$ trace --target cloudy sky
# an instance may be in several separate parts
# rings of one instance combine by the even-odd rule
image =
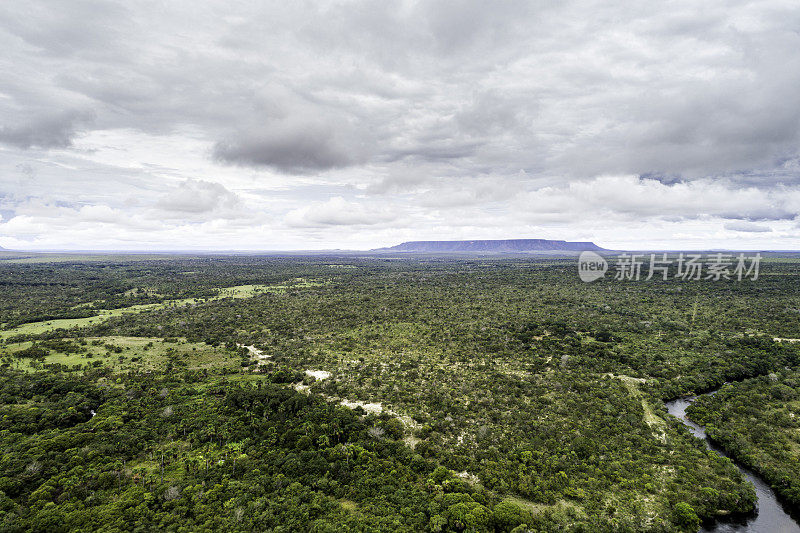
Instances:
[[[800,10],[796,0],[732,1],[402,2],[126,1],[30,1],[0,4],[0,247],[19,249],[168,249],[247,250],[345,248],[363,249],[419,239],[544,238],[594,241],[605,247],[800,249]]]

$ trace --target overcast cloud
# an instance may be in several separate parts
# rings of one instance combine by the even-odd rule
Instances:
[[[275,2],[37,1],[0,3],[0,247],[24,249],[247,249],[372,248],[418,239],[545,238],[594,241],[605,247],[713,247],[798,249],[800,242],[800,8],[795,1],[557,2]]]

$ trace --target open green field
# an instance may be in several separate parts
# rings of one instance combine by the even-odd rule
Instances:
[[[183,339],[169,339],[113,336],[73,339],[64,339],[86,350],[79,353],[64,353],[54,349],[40,360],[20,357],[18,353],[31,347],[34,342],[11,343],[0,347],[0,359],[12,360],[14,369],[27,371],[42,370],[48,365],[62,365],[67,369],[87,370],[93,368],[103,367],[118,372],[164,371],[170,362],[173,366],[194,370],[209,370],[238,367],[241,357],[223,348],[215,348],[202,343],[191,343]]]
[[[208,302],[229,298],[233,299],[248,298],[267,293],[279,293],[291,288],[299,288],[315,286],[319,283],[298,279],[290,285],[244,285],[220,288],[214,296],[203,298],[189,298],[174,300],[168,300],[158,303],[134,305],[122,308],[107,310],[98,309],[96,316],[68,319],[59,319],[29,323],[10,329],[0,331],[0,340],[19,335],[37,335],[60,329],[67,330],[86,327],[102,323],[111,318],[118,317],[128,314],[142,313],[167,308],[193,306]],[[93,303],[83,304],[83,307],[95,307]]]

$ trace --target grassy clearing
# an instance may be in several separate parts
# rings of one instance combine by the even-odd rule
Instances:
[[[4,339],[16,335],[35,335],[58,329],[69,329],[94,325],[106,320],[112,316],[103,314],[85,318],[67,319],[61,319],[25,324],[9,330],[0,331],[0,339]]]
[[[238,365],[239,357],[223,349],[215,348],[203,343],[192,343],[179,339],[175,342],[168,342],[159,338],[149,338],[110,336],[106,337],[86,338],[85,353],[72,353],[68,354],[51,351],[42,362],[14,356],[19,352],[31,346],[33,342],[25,342],[6,345],[0,352],[0,356],[11,356],[13,367],[26,371],[38,370],[46,364],[61,364],[71,368],[80,367],[102,366],[111,368],[115,371],[143,371],[164,370],[171,358],[175,365],[194,370],[211,369]]]
[[[181,307],[230,298],[234,299],[251,298],[261,294],[272,293],[282,293],[289,289],[309,287],[323,285],[321,283],[298,278],[291,283],[276,285],[245,285],[222,288],[218,289],[217,295],[206,298],[190,298],[164,301],[159,303],[143,304],[109,310],[99,310],[97,315],[83,318],[59,319],[25,324],[8,330],[0,331],[0,340],[19,335],[36,335],[59,329],[67,330],[95,325],[103,322],[111,318],[122,316],[126,314],[134,314],[172,307]]]
[[[658,439],[664,441],[666,438],[666,422],[660,417],[656,415],[649,404],[639,390],[638,385],[644,383],[646,380],[623,375],[612,375],[623,382],[630,393],[634,396],[640,399],[644,415],[645,422],[656,432]]]

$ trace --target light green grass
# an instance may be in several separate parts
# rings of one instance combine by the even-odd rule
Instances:
[[[323,285],[319,282],[307,281],[299,278],[291,283],[275,285],[242,285],[217,289],[218,294],[205,298],[192,298],[169,300],[160,303],[140,304],[127,307],[109,310],[99,310],[97,315],[84,318],[58,319],[24,324],[9,330],[0,331],[0,339],[18,335],[36,335],[59,329],[70,329],[96,325],[114,317],[145,312],[171,307],[183,307],[228,298],[237,299],[248,298],[267,293],[282,293],[289,289],[309,287]]]
[[[71,354],[52,352],[45,358],[44,364],[53,364],[58,363],[70,367],[89,365],[99,361],[103,367],[107,367],[117,371],[136,371],[161,370],[165,368],[169,359],[168,350],[172,349],[176,352],[175,359],[180,362],[181,368],[196,370],[207,369],[215,369],[228,366],[239,369],[239,356],[220,348],[215,348],[203,343],[190,343],[181,339],[176,342],[166,342],[159,338],[109,336],[105,337],[85,338],[87,353]],[[0,350],[0,356],[10,355],[13,361],[12,366],[25,371],[35,371],[39,365],[31,359],[15,357],[16,353],[31,346],[33,342],[24,342],[7,345]],[[122,353],[116,353],[108,349],[107,344],[122,348]],[[100,341],[104,344],[95,347],[91,341]]]
[[[621,375],[614,376],[612,373],[611,377],[615,377],[621,380],[632,395],[640,400],[644,415],[644,420],[652,430],[656,432],[658,439],[664,441],[666,438],[666,422],[661,417],[657,416],[639,388],[639,385],[645,382],[644,379]]]

